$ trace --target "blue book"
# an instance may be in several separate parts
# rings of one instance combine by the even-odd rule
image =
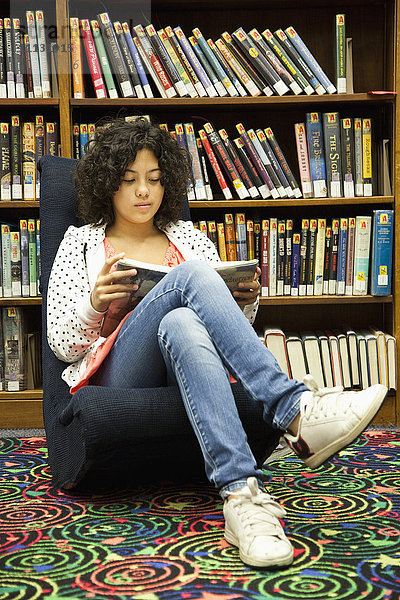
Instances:
[[[138,73],[146,98],[152,98],[153,94],[145,71],[138,51],[133,40],[129,27],[128,23],[124,22],[122,25],[123,30],[127,44]]]
[[[326,169],[325,164],[324,147],[323,128],[322,124],[321,113],[315,112],[306,113],[306,119],[307,141],[309,155],[310,171],[313,186],[314,198],[327,197]]]
[[[394,210],[373,210],[372,243],[371,280],[371,294],[375,296],[383,296],[391,294],[392,259],[393,251]]]
[[[80,152],[80,157],[82,158],[85,153],[85,145],[88,141],[88,128],[87,124],[80,124],[79,140]]]
[[[299,277],[300,255],[300,233],[294,233],[292,240],[292,255],[291,278],[291,296],[298,296],[299,292]]]
[[[236,213],[235,218],[235,227],[237,250],[238,260],[247,260],[247,241],[246,222],[244,213]]]
[[[306,63],[329,94],[333,94],[336,92],[336,88],[330,80],[304,42],[292,26],[285,29],[285,32],[296,49]]]
[[[341,218],[340,221],[339,236],[338,247],[337,270],[337,284],[336,295],[345,295],[346,267],[347,248],[348,230],[348,218]]]

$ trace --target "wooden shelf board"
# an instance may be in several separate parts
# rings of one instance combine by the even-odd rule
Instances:
[[[393,196],[372,196],[371,197],[337,198],[284,199],[242,200],[223,200],[201,201],[190,201],[189,206],[193,209],[216,208],[230,208],[229,212],[238,208],[265,207],[283,207],[287,206],[292,207],[330,206],[335,205],[341,206],[346,205],[381,204],[391,204],[395,201]]]
[[[98,107],[105,106],[127,106],[131,105],[155,108],[156,107],[167,108],[181,108],[185,106],[191,107],[224,106],[241,107],[250,105],[257,106],[287,106],[312,104],[345,103],[349,104],[353,103],[366,102],[372,103],[393,102],[396,94],[391,92],[389,94],[376,96],[368,93],[317,95],[303,95],[243,97],[189,98],[147,98],[141,99],[137,98],[95,99],[97,98],[70,99],[70,106],[94,106]]]
[[[59,98],[6,98],[0,98],[0,106],[8,106],[12,107],[19,106],[53,106],[58,107],[59,103]]]
[[[1,209],[10,208],[14,209],[27,208],[39,208],[40,204],[39,200],[34,201],[22,200],[6,201],[2,200],[4,201],[0,201],[0,207]]]
[[[42,298],[40,297],[11,297],[9,298],[0,298],[0,307],[15,306],[21,306],[42,305]]]
[[[389,304],[393,302],[393,296],[373,296],[369,295],[361,296],[349,296],[327,295],[321,296],[286,296],[260,297],[260,306],[277,305],[293,305],[300,306],[301,304],[312,305],[337,304],[363,304],[367,303],[382,304]]]

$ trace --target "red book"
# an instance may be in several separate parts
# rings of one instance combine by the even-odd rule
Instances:
[[[87,58],[90,70],[95,93],[97,98],[106,98],[107,96],[106,88],[104,83],[96,49],[91,30],[89,19],[85,19],[80,21],[81,31]]]
[[[147,36],[146,33],[141,25],[136,25],[134,29],[137,35],[139,41],[148,59],[152,64],[155,74],[159,80],[165,91],[167,97],[170,98],[175,97],[177,93],[166,72],[161,62],[155,53]]]
[[[207,135],[204,129],[199,130],[199,135],[206,153],[210,161],[212,167],[217,178],[219,184],[226,200],[232,200],[233,198],[232,194],[227,184],[225,179],[209,141],[208,140]]]

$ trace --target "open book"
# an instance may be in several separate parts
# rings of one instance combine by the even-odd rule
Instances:
[[[157,265],[125,258],[117,262],[117,270],[129,270],[133,268],[137,269],[137,274],[126,279],[131,283],[138,285],[138,289],[132,291],[130,295],[124,298],[112,301],[104,318],[101,330],[101,335],[106,337],[112,333],[124,316],[136,306],[140,301],[171,269],[176,268],[162,265]],[[238,289],[238,282],[252,281],[254,277],[258,263],[257,259],[245,261],[228,261],[209,263],[221,276],[224,280],[228,287],[232,292]]]

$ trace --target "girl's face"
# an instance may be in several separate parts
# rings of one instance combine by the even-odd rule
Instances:
[[[124,175],[119,188],[114,195],[113,204],[115,216],[115,224],[120,225],[153,223],[153,219],[159,208],[162,202],[164,193],[164,186],[160,183],[161,175],[161,171],[158,164],[158,160],[152,151],[147,149],[138,150],[135,160],[128,167]]]

